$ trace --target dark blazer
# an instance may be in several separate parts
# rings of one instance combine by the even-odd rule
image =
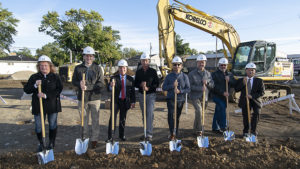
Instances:
[[[40,114],[40,108],[39,99],[37,96],[38,92],[38,88],[33,87],[35,86],[36,80],[42,80],[42,92],[46,94],[46,99],[43,99],[43,107],[44,113],[54,113],[61,112],[60,92],[61,94],[63,87],[63,86],[62,82],[60,78],[57,74],[51,73],[47,74],[46,79],[42,73],[38,73],[31,75],[27,83],[24,87],[24,92],[28,94],[32,94],[32,114],[36,115]]]
[[[131,76],[127,75],[126,76],[126,106],[128,110],[133,102],[134,104],[136,101],[135,93],[134,80]],[[110,81],[112,81],[112,79],[115,79],[116,84],[115,85],[115,100],[116,104],[118,102],[121,91],[122,85],[119,73],[118,75],[113,76]]]
[[[265,89],[264,84],[262,79],[254,77],[253,81],[252,90],[251,88],[251,93],[249,93],[252,97],[252,99],[249,99],[250,106],[258,106],[258,108],[261,108],[262,106],[262,98],[261,98],[265,93]],[[236,93],[237,92],[241,91],[241,96],[240,94],[239,102],[238,106],[241,108],[245,106],[246,106],[246,87],[245,89],[246,85],[243,82],[243,78],[239,78],[241,79],[238,79],[235,89]]]
[[[213,97],[217,97],[225,101],[226,99],[227,98],[223,95],[226,90],[226,83],[225,76],[229,76],[228,89],[229,91],[229,89],[234,87],[236,83],[236,81],[231,73],[227,71],[226,70],[224,74],[218,67],[216,71],[212,73],[212,78],[214,82],[214,87],[212,91]]]

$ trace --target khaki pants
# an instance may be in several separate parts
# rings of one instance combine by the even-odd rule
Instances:
[[[193,102],[192,103],[193,105],[195,110],[195,114],[194,125],[193,127],[196,132],[202,131],[202,123],[201,125],[202,121],[201,117],[202,111],[202,101],[201,103],[200,99],[195,99],[191,101]]]
[[[86,138],[90,138],[91,141],[95,141],[99,140],[100,127],[99,122],[100,107],[101,101],[99,100],[95,100],[93,101],[89,101],[85,103],[84,108],[85,106],[84,119],[84,137]],[[90,136],[89,129],[89,119],[91,113],[92,127],[91,134]],[[81,102],[80,100],[78,104],[79,110],[81,113]]]

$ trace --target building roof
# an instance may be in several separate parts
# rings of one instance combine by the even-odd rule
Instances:
[[[300,58],[300,54],[291,54],[287,55],[287,58],[291,58],[292,59],[296,58]]]
[[[0,57],[0,60],[11,61],[37,61],[37,59],[29,57],[23,56],[24,57],[14,56],[9,56],[5,57]]]
[[[205,54],[207,58],[220,58],[225,57],[223,52],[221,53],[217,53],[217,57],[216,54]],[[187,60],[191,60],[195,59],[200,55],[192,55],[186,58]],[[230,54],[230,53],[227,53],[228,57],[232,56]]]

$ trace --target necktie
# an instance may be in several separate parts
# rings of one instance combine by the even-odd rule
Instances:
[[[251,79],[248,79],[247,85],[248,93],[249,95],[251,92]]]
[[[125,87],[124,89],[125,85],[124,80],[124,76],[122,76],[122,85],[121,94],[121,98],[122,100],[125,99]]]

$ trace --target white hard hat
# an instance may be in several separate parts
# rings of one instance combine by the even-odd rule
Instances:
[[[94,49],[92,47],[88,46],[83,49],[83,54],[87,54],[94,55],[95,53]]]
[[[218,65],[222,64],[226,64],[227,65],[228,64],[228,60],[225,58],[221,58],[218,63]]]
[[[52,63],[51,59],[47,56],[45,55],[43,55],[38,58],[38,62],[47,61],[47,62],[51,62]]]
[[[172,63],[182,63],[182,59],[178,56],[175,56],[172,61]]]
[[[140,58],[140,60],[149,59],[150,59],[150,55],[148,54],[143,53]]]
[[[248,63],[245,67],[245,69],[249,68],[254,69],[256,69],[256,65],[253,63]]]
[[[197,58],[197,61],[206,61],[207,59],[207,58],[204,54],[200,54]]]
[[[118,66],[128,66],[128,64],[126,60],[122,59],[118,62]]]

